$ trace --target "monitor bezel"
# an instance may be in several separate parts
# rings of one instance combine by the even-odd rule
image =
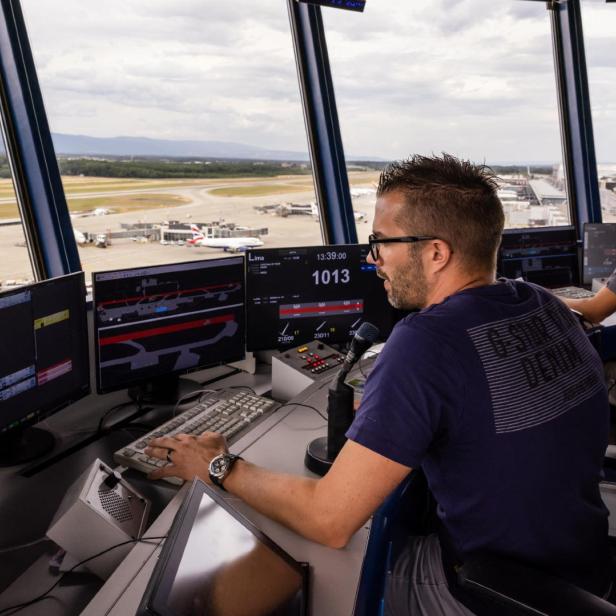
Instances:
[[[80,287],[83,299],[83,303],[79,315],[81,322],[80,331],[84,334],[85,348],[84,358],[86,365],[87,384],[82,384],[70,392],[59,402],[54,402],[40,407],[35,410],[29,409],[14,427],[15,420],[9,424],[3,425],[0,411],[0,435],[4,436],[25,429],[38,423],[91,394],[90,347],[87,317],[85,274],[83,270],[17,287],[0,291],[0,298],[23,292],[28,289],[54,285],[61,281],[73,279],[80,281]]]
[[[96,390],[97,394],[104,394],[140,386],[160,377],[177,377],[228,364],[233,362],[245,360],[246,354],[246,291],[245,260],[244,255],[231,255],[212,259],[201,259],[139,266],[135,267],[97,271],[92,273],[92,336],[94,356]],[[120,272],[128,272],[158,267],[179,266],[198,263],[209,264],[232,259],[241,259],[244,311],[242,322],[244,335],[244,342],[238,355],[227,360],[209,363],[187,369],[183,369],[167,372],[163,375],[153,376],[149,378],[139,378],[111,387],[103,387],[101,382],[97,319],[96,314],[96,275]]]
[[[173,584],[163,584],[167,572],[176,574],[193,527],[194,521],[201,505],[203,493],[207,495],[212,501],[222,508],[256,537],[258,541],[274,552],[302,577],[302,590],[304,598],[301,616],[307,616],[309,599],[309,565],[296,561],[284,550],[243,515],[235,509],[211,487],[197,477],[195,477],[173,521],[158,558],[153,572],[149,580],[137,612],[137,616],[175,616],[166,608],[165,601]]]

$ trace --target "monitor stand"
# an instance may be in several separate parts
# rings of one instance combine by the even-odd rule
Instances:
[[[15,466],[43,456],[53,449],[55,442],[55,437],[49,431],[39,428],[29,427],[9,431],[5,434],[0,436],[0,467]]]
[[[130,398],[139,404],[174,404],[185,396],[188,396],[192,391],[196,392],[202,388],[198,382],[187,378],[181,378],[176,375],[158,377],[154,380],[144,382],[128,389],[128,394]]]

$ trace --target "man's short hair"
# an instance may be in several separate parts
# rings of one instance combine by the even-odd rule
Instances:
[[[501,239],[504,223],[504,212],[497,194],[498,185],[496,175],[489,167],[472,163],[444,153],[442,157],[415,155],[408,159],[390,164],[381,174],[377,191],[378,197],[391,192],[404,193],[406,207],[397,222],[412,235],[433,235],[446,241],[461,258],[466,267],[486,271],[495,268],[496,255]]]

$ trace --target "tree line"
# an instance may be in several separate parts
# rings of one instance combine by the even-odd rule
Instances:
[[[112,160],[81,158],[58,158],[61,175],[81,176],[158,179],[190,179],[244,177],[271,177],[279,175],[310,175],[312,172],[310,163],[265,161],[228,161],[214,160],[210,161],[142,159],[132,160]],[[526,175],[529,169],[531,174],[550,175],[552,171],[552,165],[493,165],[492,169],[499,175],[519,174]],[[349,165],[358,170],[382,170],[388,163],[383,161],[367,161],[355,162],[349,161]],[[6,156],[0,156],[0,178],[5,179],[12,177]]]
[[[271,177],[283,174],[306,175],[311,174],[311,169],[304,164],[298,163],[286,163],[251,161],[210,161],[122,160],[103,160],[82,158],[76,159],[58,159],[61,174],[69,176],[81,176],[159,179],[189,179],[212,178],[241,177]]]

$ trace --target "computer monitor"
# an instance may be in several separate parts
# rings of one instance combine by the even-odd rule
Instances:
[[[345,343],[351,340],[362,322],[369,321],[379,328],[383,339],[387,337],[396,321],[403,314],[394,310],[388,303],[382,280],[376,276],[375,266],[366,262],[369,249],[368,245],[341,245],[247,250],[246,255],[247,324],[247,350],[284,349],[316,339],[328,343]]]
[[[592,284],[592,278],[609,277],[616,268],[616,223],[585,223],[584,228],[583,269],[583,283],[588,285]]]
[[[513,279],[520,278],[550,288],[579,284],[579,263],[576,232],[573,226],[515,229],[505,229],[502,236],[502,242],[499,250],[497,268],[498,275]]]
[[[133,396],[162,402],[173,400],[177,393],[178,375],[239,360],[245,358],[244,265],[243,255],[224,258],[100,272],[93,274],[94,330],[97,392],[101,393],[128,388]]]
[[[0,465],[5,466],[22,463],[43,455],[53,448],[54,438],[49,432],[30,426],[90,393],[90,381],[84,273],[80,272],[9,290],[0,294]]]
[[[299,563],[255,526],[212,488],[195,478],[174,520],[137,611],[137,616],[238,615],[253,616],[308,616],[308,602],[309,567],[307,563]]]

